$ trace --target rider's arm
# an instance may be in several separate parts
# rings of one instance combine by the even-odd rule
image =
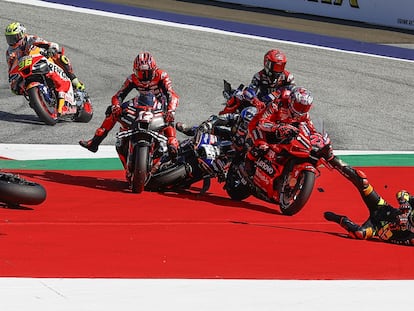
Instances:
[[[173,89],[171,80],[167,72],[163,71],[162,70],[160,74],[161,76],[161,81],[160,79],[161,87],[167,100],[167,111],[170,112],[175,112],[178,106],[179,102],[179,97]]]
[[[135,84],[132,79],[132,76],[134,75],[130,75],[124,82],[122,86],[113,96],[111,100],[113,106],[120,106],[121,104],[129,93],[135,88]]]
[[[35,35],[29,35],[27,39],[28,45],[31,45],[39,47],[46,50],[53,49],[57,51],[59,51],[59,44],[57,43],[45,40],[42,38]]]

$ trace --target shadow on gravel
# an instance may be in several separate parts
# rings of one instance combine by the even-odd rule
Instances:
[[[45,125],[36,115],[20,114],[15,114],[7,112],[1,111],[0,112],[0,120],[2,121],[18,123],[35,124],[41,125]]]

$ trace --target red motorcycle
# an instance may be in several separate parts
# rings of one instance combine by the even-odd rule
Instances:
[[[60,116],[58,116],[58,100],[54,82],[46,76],[49,71],[53,70],[65,75],[62,69],[53,62],[41,48],[32,46],[28,54],[19,59],[16,59],[10,70],[10,82],[18,85],[19,93],[23,95],[29,103],[29,105],[36,113],[39,118],[47,125],[55,125],[59,120],[72,121],[86,123],[92,119],[93,113],[93,109],[92,104],[88,95],[85,91],[75,90],[70,94],[68,93]]]
[[[267,153],[256,161],[256,168],[253,176],[248,176],[245,170],[244,163],[244,155],[239,158],[239,161],[233,161],[228,172],[224,188],[230,197],[235,200],[243,200],[252,195],[262,200],[279,205],[281,212],[285,215],[293,215],[299,212],[303,208],[310,197],[315,183],[315,179],[320,173],[318,168],[322,165],[332,168],[331,164],[327,160],[325,156],[331,148],[330,139],[327,134],[323,135],[318,133],[308,136],[305,130],[301,130],[298,135],[288,143],[271,144]]]

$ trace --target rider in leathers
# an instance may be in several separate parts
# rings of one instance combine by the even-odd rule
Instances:
[[[220,111],[218,115],[212,115],[200,125],[207,131],[211,132],[220,137],[233,140],[236,150],[241,151],[245,150],[247,129],[239,120],[240,115],[243,109],[249,107],[253,107],[247,113],[251,118],[255,112],[264,109],[267,104],[275,99],[274,94],[278,92],[282,89],[288,89],[295,86],[294,76],[286,69],[287,57],[283,52],[277,49],[271,49],[264,55],[263,64],[263,69],[253,75],[253,77],[249,85],[241,90],[237,90],[234,94],[229,94],[224,91],[223,94],[226,99],[226,106]],[[183,123],[177,123],[177,128],[182,132],[190,136],[194,135],[194,126],[190,127]],[[221,131],[221,127],[227,127],[231,129],[231,138],[228,137],[228,130]]]
[[[99,146],[117,122],[119,116],[122,112],[121,104],[128,94],[135,88],[141,94],[146,94],[151,93],[162,103],[164,103],[165,111],[165,120],[168,125],[164,130],[164,134],[168,139],[168,149],[171,157],[175,160],[178,149],[178,142],[176,138],[176,131],[174,126],[175,114],[176,109],[179,103],[179,98],[172,87],[170,78],[167,72],[157,67],[154,57],[148,52],[143,52],[138,54],[134,61],[133,68],[134,73],[128,76],[121,88],[112,96],[112,103],[105,112],[106,116],[100,127],[96,130],[93,138],[86,141],[79,141],[79,144],[92,152],[97,152]]]
[[[9,46],[6,52],[6,59],[9,72],[15,60],[27,55],[28,51],[32,46],[36,46],[48,51],[49,56],[53,59],[54,63],[63,69],[65,73],[72,83],[73,87],[83,91],[85,88],[84,84],[77,78],[73,71],[73,68],[70,61],[67,56],[65,56],[59,48],[58,43],[47,41],[35,35],[30,35],[26,33],[26,29],[20,22],[13,22],[8,25],[5,30],[5,34],[6,40]],[[13,77],[9,76],[11,90],[18,95],[22,95],[21,91],[18,87],[19,82],[17,77]]]
[[[368,209],[370,214],[369,218],[361,225],[356,224],[346,216],[336,214],[332,212],[325,212],[324,217],[329,221],[335,222],[348,231],[350,237],[357,239],[378,239],[388,243],[414,246],[414,213],[413,209],[414,203],[414,196],[412,196],[405,190],[401,190],[397,192],[396,196],[399,206],[396,208],[387,203],[375,190],[368,180],[364,172],[354,169],[339,159],[335,157],[330,162],[348,179],[355,185]]]
[[[230,113],[235,113],[240,110],[240,106],[245,97],[244,90],[255,94],[260,102],[266,103],[272,100],[271,95],[272,93],[277,91],[282,88],[287,88],[295,86],[294,76],[287,70],[285,68],[287,61],[286,55],[281,51],[277,49],[271,49],[264,56],[263,65],[263,69],[253,75],[253,77],[248,87],[235,96],[228,98],[225,108],[219,112],[219,115]],[[258,102],[252,102],[253,107]]]
[[[310,119],[309,112],[313,104],[313,97],[309,90],[302,87],[295,86],[292,90],[280,90],[271,94],[274,98],[267,106],[255,115],[249,125],[249,135],[252,139],[253,145],[248,152],[246,156],[245,167],[246,171],[249,175],[254,173],[254,165],[256,160],[267,152],[270,144],[284,144],[289,143],[291,139],[297,135],[301,129],[309,136],[318,132]]]

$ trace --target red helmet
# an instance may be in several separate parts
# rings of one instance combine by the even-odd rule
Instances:
[[[154,73],[157,67],[155,60],[152,55],[148,52],[144,52],[139,54],[138,54],[134,61],[133,70],[139,80],[144,81],[150,81],[153,79]]]
[[[293,115],[300,116],[301,116],[309,112],[313,104],[313,97],[310,91],[302,87],[294,87],[291,92],[289,102],[289,108]]]
[[[286,55],[282,52],[276,49],[272,49],[267,52],[264,57],[264,68],[266,75],[275,80],[282,74],[285,68],[287,61]]]

